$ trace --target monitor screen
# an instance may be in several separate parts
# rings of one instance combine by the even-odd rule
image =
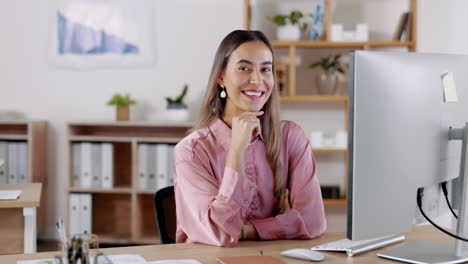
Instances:
[[[350,120],[349,147],[350,155],[348,185],[348,219],[347,223],[348,239],[360,240],[410,231],[415,217],[417,188],[434,186],[441,182],[457,178],[459,173],[461,141],[448,141],[449,126],[462,127],[468,120],[468,97],[467,90],[464,86],[468,85],[468,56],[398,52],[356,51],[351,54],[350,77]],[[428,193],[424,199],[432,199]],[[440,190],[431,195],[440,195]]]

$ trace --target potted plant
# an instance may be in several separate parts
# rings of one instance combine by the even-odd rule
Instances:
[[[321,94],[335,94],[337,89],[339,74],[344,74],[343,68],[340,62],[341,54],[331,55],[323,57],[320,61],[318,61],[309,65],[309,68],[314,69],[312,68],[320,67],[322,70],[322,74],[318,75],[316,80],[320,95]]]
[[[182,91],[177,97],[173,98],[167,97],[165,98],[168,104],[167,105],[167,114],[168,119],[178,121],[187,121],[189,117],[188,106],[184,103],[184,99],[187,94],[188,90],[188,86],[186,83]]]
[[[116,117],[117,121],[128,121],[130,118],[130,111],[129,106],[137,103],[136,102],[136,101],[128,94],[123,95],[119,93],[117,93],[108,101],[107,105],[115,105],[117,108],[116,113]]]
[[[277,39],[281,41],[295,41],[300,40],[301,36],[301,32],[305,31],[307,27],[307,23],[301,23],[301,19],[304,18],[304,14],[300,11],[294,10],[288,15],[279,14],[273,17],[266,17],[271,21],[277,25],[278,25],[277,32]]]

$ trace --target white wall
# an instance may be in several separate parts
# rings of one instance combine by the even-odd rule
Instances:
[[[48,34],[51,29],[48,24],[51,0],[39,1],[16,0],[14,1],[0,1],[0,110],[10,109],[25,112],[30,119],[43,119],[49,121],[48,172],[48,183],[45,190],[49,195],[47,203],[47,230],[43,237],[52,237],[56,235],[53,227],[57,217],[66,215],[66,191],[68,184],[66,150],[66,122],[71,120],[114,119],[114,109],[105,104],[114,92],[130,92],[138,101],[146,104],[149,108],[148,119],[157,119],[161,116],[166,105],[163,97],[175,95],[177,89],[181,89],[184,83],[190,84],[188,103],[193,110],[192,117],[198,112],[197,106],[205,88],[216,48],[223,37],[231,31],[243,27],[242,7],[243,1],[235,0],[156,0],[156,18],[157,62],[153,67],[137,69],[107,70],[88,72],[74,71],[54,68],[47,62]]]

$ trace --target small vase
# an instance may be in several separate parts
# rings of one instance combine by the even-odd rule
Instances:
[[[169,104],[167,108],[166,117],[168,120],[175,121],[188,121],[189,119],[189,114],[188,107],[184,104]]]
[[[319,94],[326,95],[332,95],[336,94],[338,83],[338,77],[337,73],[333,72],[329,73],[323,73],[317,76],[316,78],[318,89]]]
[[[128,121],[130,119],[130,115],[129,106],[118,106],[117,109],[116,113],[116,117],[117,121]]]
[[[281,41],[296,41],[300,40],[301,36],[301,32],[299,26],[297,25],[287,24],[283,26],[279,26],[277,29],[277,39]]]

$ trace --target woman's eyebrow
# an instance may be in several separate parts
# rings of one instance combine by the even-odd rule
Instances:
[[[254,63],[248,60],[242,59],[238,61],[237,64],[239,64],[244,63],[253,65]],[[265,61],[260,64],[262,65],[270,65],[274,64],[270,61]]]

